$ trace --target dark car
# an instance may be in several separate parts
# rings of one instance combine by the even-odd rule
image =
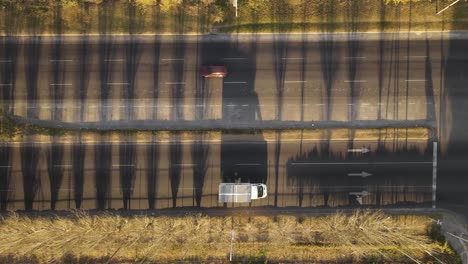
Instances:
[[[210,77],[218,78],[222,78],[227,76],[227,70],[226,66],[222,65],[218,66],[210,65],[205,65],[207,66],[202,66],[201,71],[201,75],[206,78],[212,78]]]

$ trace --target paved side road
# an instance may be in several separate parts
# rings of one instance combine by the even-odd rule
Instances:
[[[441,220],[441,225],[444,235],[449,242],[456,251],[461,256],[463,264],[468,264],[468,224],[463,216],[457,214],[452,211],[446,210],[441,210],[443,217]]]

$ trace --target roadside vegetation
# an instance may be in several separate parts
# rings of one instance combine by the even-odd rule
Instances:
[[[428,217],[407,215],[401,216],[387,215],[381,212],[365,211],[357,211],[349,216],[340,212],[327,216],[316,217],[304,216],[279,216],[275,217],[238,215],[226,217],[210,217],[201,215],[180,217],[156,216],[141,216],[129,217],[107,214],[88,215],[83,212],[76,212],[72,217],[30,217],[13,214],[0,218],[0,262],[5,263],[46,263],[55,262],[78,263],[144,263],[156,261],[161,262],[228,262],[232,230],[234,231],[233,248],[233,261],[257,261],[273,263],[289,260],[313,262],[354,263],[412,263],[416,260],[426,263],[436,263],[436,258],[446,263],[461,263],[459,258],[432,226],[432,219]]]
[[[214,29],[224,32],[297,32],[364,31],[447,30],[466,29],[468,24],[468,2],[462,1],[442,15],[435,15],[436,11],[451,2],[447,0],[434,1],[426,0],[323,0],[319,1],[303,0],[238,0],[238,17],[235,16],[235,9],[229,0],[40,0],[36,1],[16,0],[0,0],[0,33],[5,35],[50,33],[55,34],[78,33],[82,34],[97,33],[171,33],[210,32]],[[453,16],[455,9],[460,15]]]
[[[346,32],[391,32],[437,30],[466,30],[468,23],[468,3],[466,2],[446,11],[443,15],[436,15],[437,10],[449,4],[452,1],[438,1],[422,0],[337,0],[317,1],[295,0],[263,0],[259,1],[248,1],[240,11],[239,18],[236,24],[227,25],[221,30],[229,32]],[[457,12],[463,12],[463,16],[453,16],[456,7]]]
[[[15,120],[9,116],[0,111],[0,139],[8,142],[17,141],[21,141],[24,136],[29,136],[33,135],[42,136],[55,136],[64,135],[71,132],[65,129],[44,127],[33,125],[20,123]]]

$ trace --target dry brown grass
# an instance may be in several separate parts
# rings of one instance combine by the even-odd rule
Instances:
[[[383,260],[411,262],[409,257],[422,260],[428,257],[427,251],[439,256],[443,253],[440,246],[429,239],[426,234],[426,227],[432,222],[428,216],[389,216],[380,212],[356,211],[352,216],[339,213],[324,217],[310,217],[280,216],[275,218],[259,216],[210,217],[201,215],[182,217],[126,217],[115,215],[90,216],[85,213],[79,212],[73,217],[30,218],[14,214],[1,219],[0,228],[0,256],[11,261],[33,257],[36,262],[61,262],[65,258],[94,260],[90,263],[113,261],[145,262],[162,261],[211,261],[222,262],[226,260],[229,252],[231,227],[235,231],[234,248],[234,258],[242,260],[256,260],[283,261],[287,260],[346,261],[358,262],[376,258]]]

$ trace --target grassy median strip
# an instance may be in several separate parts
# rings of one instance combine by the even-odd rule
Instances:
[[[289,260],[342,263],[370,263],[374,262],[399,263],[413,263],[412,258],[427,263],[435,260],[434,256],[447,263],[460,263],[458,257],[445,241],[441,241],[430,217],[406,215],[402,216],[387,215],[381,212],[359,210],[349,216],[340,212],[327,216],[316,217],[306,216],[279,216],[275,217],[255,216],[210,217],[201,215],[180,217],[159,216],[155,217],[141,216],[129,217],[107,214],[90,216],[80,211],[71,217],[32,217],[13,215],[2,217],[0,223],[0,261],[9,263],[34,262],[102,263],[139,262],[172,262],[179,261],[188,263],[192,261],[211,262],[228,262],[231,234],[232,229],[234,233],[233,248],[233,256],[236,261],[258,261],[271,263]],[[436,236],[439,240],[431,239]]]
[[[84,141],[92,141],[101,136],[106,136],[112,139],[119,140],[120,136],[133,136],[137,142],[148,142],[148,139],[154,136],[156,141],[171,141],[175,135],[182,140],[209,140],[213,141],[230,140],[239,140],[242,135],[249,137],[255,135],[267,141],[274,141],[279,138],[293,140],[319,141],[324,140],[347,140],[351,139],[356,140],[397,140],[401,139],[410,140],[426,140],[434,137],[432,129],[422,127],[402,128],[395,128],[345,129],[336,128],[332,129],[283,129],[279,130],[269,129],[259,130],[261,129],[214,129],[185,131],[180,131],[156,130],[152,131],[144,130],[104,130],[100,131],[94,130],[58,128],[45,127],[21,123],[17,122],[9,116],[0,111],[0,140],[12,142],[21,142],[24,138],[33,136],[44,141],[50,136],[58,136],[62,137],[64,141],[72,141],[76,136],[80,136]]]

